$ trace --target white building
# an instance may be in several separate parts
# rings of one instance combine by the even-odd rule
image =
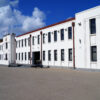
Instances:
[[[4,35],[3,40],[0,44],[0,64],[5,65],[16,64],[37,65],[41,65],[44,67],[66,67],[66,68],[70,67],[77,68],[100,69],[100,52],[99,54],[100,49],[100,45],[99,41],[100,37],[99,32],[100,34],[100,6],[98,6],[82,12],[80,12],[75,14],[75,18],[71,18],[61,22],[44,27],[15,37],[14,34],[5,36]],[[7,46],[8,49],[6,49],[6,44]],[[16,39],[16,44],[15,42]]]

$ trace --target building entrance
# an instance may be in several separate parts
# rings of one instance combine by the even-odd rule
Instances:
[[[34,65],[38,65],[41,64],[40,57],[40,52],[33,52],[32,55],[32,62]]]

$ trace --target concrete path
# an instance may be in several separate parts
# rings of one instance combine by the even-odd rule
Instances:
[[[68,69],[57,69],[53,68],[48,69],[44,68],[45,69],[37,68],[38,69],[32,68],[16,68],[0,67],[0,100],[100,100],[100,72],[96,72],[80,71],[76,71]]]

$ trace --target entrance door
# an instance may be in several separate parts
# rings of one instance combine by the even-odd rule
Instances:
[[[33,64],[40,64],[40,52],[33,52],[32,55],[33,60]]]

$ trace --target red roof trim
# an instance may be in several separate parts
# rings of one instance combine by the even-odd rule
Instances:
[[[75,20],[75,18],[71,18],[66,20],[53,24],[52,24],[48,26],[43,27],[30,32],[25,33],[18,36],[16,37],[18,37],[29,34],[30,33],[42,30],[43,29],[44,29],[57,25],[67,22],[74,20]]]

